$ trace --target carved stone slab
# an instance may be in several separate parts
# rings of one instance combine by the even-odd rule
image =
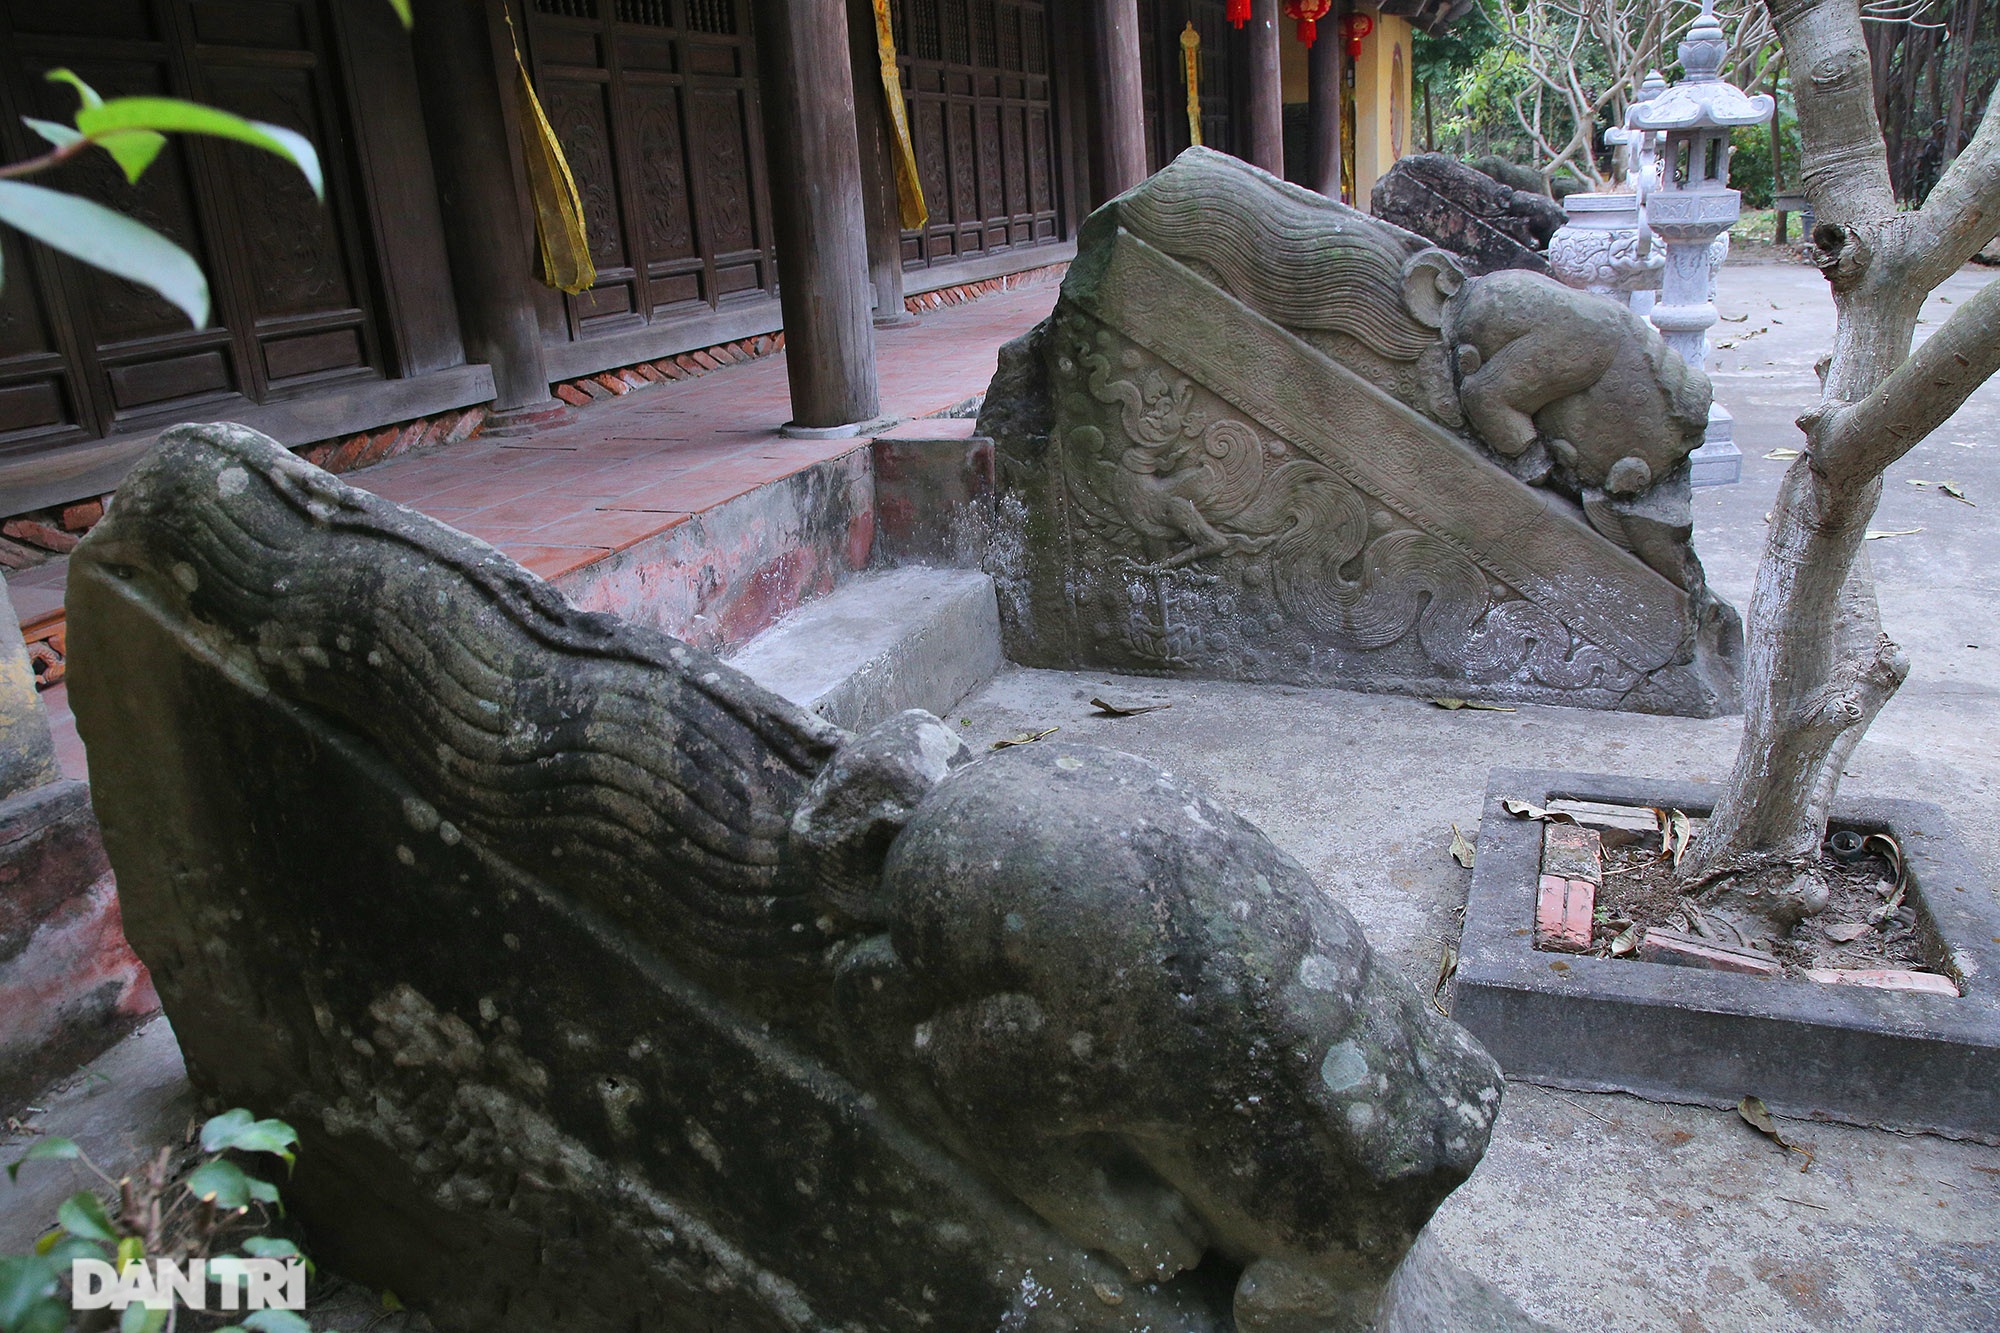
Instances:
[[[1636,356],[1616,401],[1637,406],[1593,434],[1576,397],[1528,394],[1517,415],[1493,411],[1491,373],[1462,405],[1455,380],[1473,388],[1471,344],[1448,357],[1441,327],[1489,330],[1548,301],[1587,300],[1544,278],[1501,275],[1540,287],[1474,292],[1447,257],[1387,225],[1193,152],[1091,220],[1054,316],[1005,352],[980,428],[999,441],[1012,535],[995,559],[1011,655],[1028,663],[1502,697],[1709,716],[1735,704],[1729,654],[1735,617],[1708,594],[1672,515],[1676,464],[1699,439],[1679,436],[1646,459],[1613,460],[1554,439],[1537,472],[1508,456],[1539,454],[1537,432],[1556,422],[1579,441],[1633,432],[1659,357]],[[1475,406],[1482,422],[1518,419],[1531,437],[1501,454],[1463,429]],[[1578,332],[1596,345],[1656,336],[1636,321]],[[1533,338],[1488,358],[1510,401],[1522,398],[1509,367]],[[1625,514],[1648,503],[1668,514],[1661,522]],[[1645,491],[1656,467],[1670,479]]]
[[[1482,1155],[1502,1093],[1497,1066],[1372,951],[1354,917],[1250,824],[1133,755],[1053,743],[976,759],[936,717],[909,711],[858,737],[809,716],[685,643],[572,606],[492,548],[333,479],[241,426],[176,427],[141,463],[72,562],[73,696],[131,940],[151,968],[198,1087],[301,1129],[294,1201],[316,1258],[400,1295],[449,1333],[1009,1329],[1029,1333],[1221,1333],[1247,1327],[1360,1333],[1417,1230]]]

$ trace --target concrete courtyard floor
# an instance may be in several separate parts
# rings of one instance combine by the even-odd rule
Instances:
[[[1813,1147],[1810,1170],[1726,1110],[1651,1104],[1633,1097],[1552,1091],[1513,1084],[1486,1161],[1432,1222],[1440,1251],[1463,1269],[1498,1286],[1532,1315],[1559,1328],[1654,1333],[1961,1333],[2000,1329],[2000,1148],[1830,1124],[1784,1122],[1786,1136]],[[1305,864],[1359,918],[1371,939],[1426,994],[1435,984],[1472,876],[1448,856],[1452,826],[1475,833],[1490,768],[1507,766],[1720,781],[1729,772],[1741,720],[1686,720],[1523,705],[1514,712],[1454,711],[1395,696],[1010,669],[954,711],[973,746],[1057,725],[1062,739],[1111,745],[1157,761],[1238,809]],[[1987,384],[1950,423],[1891,471],[1875,530],[1919,532],[1869,541],[1887,631],[1910,652],[1913,673],[1855,753],[1843,791],[1932,800],[1948,808],[1992,875],[2000,842],[2000,506],[2000,384]],[[1745,454],[1743,483],[1696,492],[1697,546],[1713,585],[1740,610],[1747,607],[1768,512],[1787,461],[1762,456],[1803,443],[1793,419],[1818,396],[1812,363],[1829,346],[1833,311],[1823,278],[1802,265],[1756,264],[1724,269],[1710,370]],[[1932,298],[1920,336],[1994,275],[1968,268]],[[1092,717],[1091,696],[1119,704],[1170,703],[1171,709],[1124,720]],[[1939,493],[1943,481],[1956,481],[1972,505]]]
[[[1724,1333],[1980,1333],[2000,1329],[2000,1148],[1852,1127],[1786,1122],[1786,1134],[1816,1153],[1809,1170],[1726,1111],[1513,1085],[1485,1163],[1438,1214],[1431,1231],[1439,1253],[1555,1328]],[[1513,712],[1449,712],[1401,697],[1009,669],[952,713],[973,745],[1056,725],[1062,738],[1106,743],[1160,762],[1251,817],[1356,913],[1377,946],[1426,993],[1434,984],[1471,876],[1448,857],[1452,825],[1474,834],[1489,768],[1506,765],[1715,780],[1726,775],[1740,724],[1524,706]],[[1910,651],[1913,675],[1854,755],[1846,791],[1933,799],[1951,810],[1992,876],[2000,818],[1991,783],[2000,778],[2000,667],[2000,574],[2000,386],[1989,385],[1949,424],[1892,471],[1876,529],[1919,532],[1870,541],[1887,630]],[[1792,418],[1817,395],[1812,363],[1830,342],[1832,311],[1822,278],[1804,267],[1764,263],[1725,269],[1711,370],[1745,452],[1744,483],[1696,493],[1697,544],[1717,590],[1746,607],[1768,508],[1785,463],[1762,455],[1801,443]],[[155,1022],[58,1094],[38,1122],[118,1158],[131,1140],[178,1132],[194,1111],[165,1022]],[[30,1188],[0,1191],[0,1253],[21,1247],[61,1192]],[[420,1326],[349,1289],[341,1312],[315,1312],[315,1326],[382,1332]],[[1991,275],[1968,269],[1932,298],[1926,331]],[[1121,703],[1169,703],[1172,709],[1120,721],[1090,716],[1093,694]],[[1973,504],[1963,504],[1911,479],[1957,482]],[[0,1142],[0,1160],[17,1155],[19,1140]]]

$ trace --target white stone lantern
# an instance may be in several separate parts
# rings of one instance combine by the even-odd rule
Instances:
[[[1713,0],[1704,0],[1703,8],[1677,49],[1686,78],[1630,108],[1625,125],[1642,134],[1658,134],[1659,182],[1645,195],[1645,219],[1668,249],[1661,293],[1651,312],[1652,321],[1688,364],[1703,369],[1707,350],[1707,331],[1719,318],[1713,302],[1713,253],[1717,241],[1740,216],[1740,194],[1728,187],[1729,138],[1733,129],[1769,121],[1776,106],[1770,95],[1748,96],[1719,77],[1728,41],[1713,12]],[[1712,407],[1706,442],[1692,457],[1696,485],[1732,482],[1740,477],[1741,455],[1732,438],[1733,420],[1724,408]]]

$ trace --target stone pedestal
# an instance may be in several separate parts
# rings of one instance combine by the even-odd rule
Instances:
[[[1691,366],[1705,370],[1707,331],[1719,320],[1714,301],[1719,239],[1721,253],[1726,255],[1726,232],[1740,213],[1740,195],[1732,189],[1656,193],[1647,201],[1649,220],[1668,251],[1661,292],[1649,316],[1671,346]],[[1718,404],[1712,407],[1704,443],[1690,458],[1695,485],[1729,484],[1741,478],[1741,454],[1733,439],[1733,417]]]

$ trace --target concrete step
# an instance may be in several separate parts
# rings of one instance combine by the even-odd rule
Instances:
[[[944,717],[962,699],[983,685],[1003,664],[995,592],[990,576],[970,570],[909,567],[855,577],[833,592],[794,611],[726,659],[767,688],[841,726],[860,731],[905,709],[921,708]]]

